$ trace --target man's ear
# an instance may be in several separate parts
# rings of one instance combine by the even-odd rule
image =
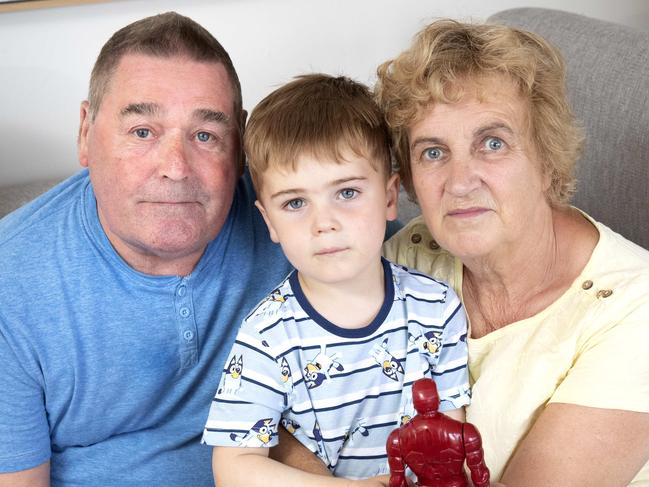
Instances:
[[[88,167],[88,132],[91,121],[91,116],[88,101],[82,101],[80,108],[80,121],[77,145],[77,149],[79,162],[82,167]]]
[[[395,173],[389,177],[386,187],[387,206],[386,219],[388,221],[392,221],[397,219],[398,215],[398,200],[400,185],[400,181],[399,174]]]
[[[272,224],[269,219],[266,211],[262,204],[259,200],[255,200],[255,205],[259,210],[268,228],[271,239],[274,243],[280,243],[276,232]]]

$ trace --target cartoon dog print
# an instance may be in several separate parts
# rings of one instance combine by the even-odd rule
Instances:
[[[385,338],[380,346],[375,344],[370,351],[370,354],[381,367],[384,375],[393,380],[398,381],[398,373],[404,374],[404,370],[401,364],[388,350],[388,338]]]
[[[321,351],[305,366],[303,371],[304,379],[308,389],[312,389],[321,385],[325,380],[330,380],[330,376],[329,373],[332,368],[338,371],[342,371],[345,369],[339,361],[341,355],[337,352],[331,355],[326,355],[326,345],[321,345]]]
[[[238,355],[240,356],[233,355],[227,367],[224,377],[222,385],[218,392],[221,394],[236,394],[241,386],[241,380],[243,369],[243,355]]]
[[[234,433],[230,433],[230,440],[238,442],[239,447],[262,447],[268,444],[273,437],[277,435],[277,429],[276,424],[273,423],[271,418],[265,418],[257,421],[245,435],[241,435]]]

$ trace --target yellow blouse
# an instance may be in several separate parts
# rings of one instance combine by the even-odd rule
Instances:
[[[511,324],[478,339],[469,339],[469,365],[473,396],[472,403],[467,409],[467,420],[478,427],[483,438],[486,461],[494,479],[500,478],[510,457],[547,403],[558,402],[594,407],[649,412],[649,252],[627,240],[607,227],[591,219],[601,235],[599,241],[582,273],[559,299],[537,315]],[[384,254],[388,259],[419,270],[449,283],[461,297],[462,288],[462,263],[438,246],[429,233],[422,218],[418,216],[384,245]],[[649,461],[632,481],[632,486],[649,485]]]

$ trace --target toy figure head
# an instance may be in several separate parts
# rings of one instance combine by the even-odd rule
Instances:
[[[413,403],[416,410],[419,414],[423,414],[437,411],[439,406],[439,398],[435,382],[431,379],[424,378],[416,381],[412,386]]]

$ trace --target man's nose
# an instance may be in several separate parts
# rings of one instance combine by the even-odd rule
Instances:
[[[191,170],[187,152],[186,142],[183,136],[179,134],[168,134],[161,143],[160,168],[161,176],[178,181],[187,178]]]

